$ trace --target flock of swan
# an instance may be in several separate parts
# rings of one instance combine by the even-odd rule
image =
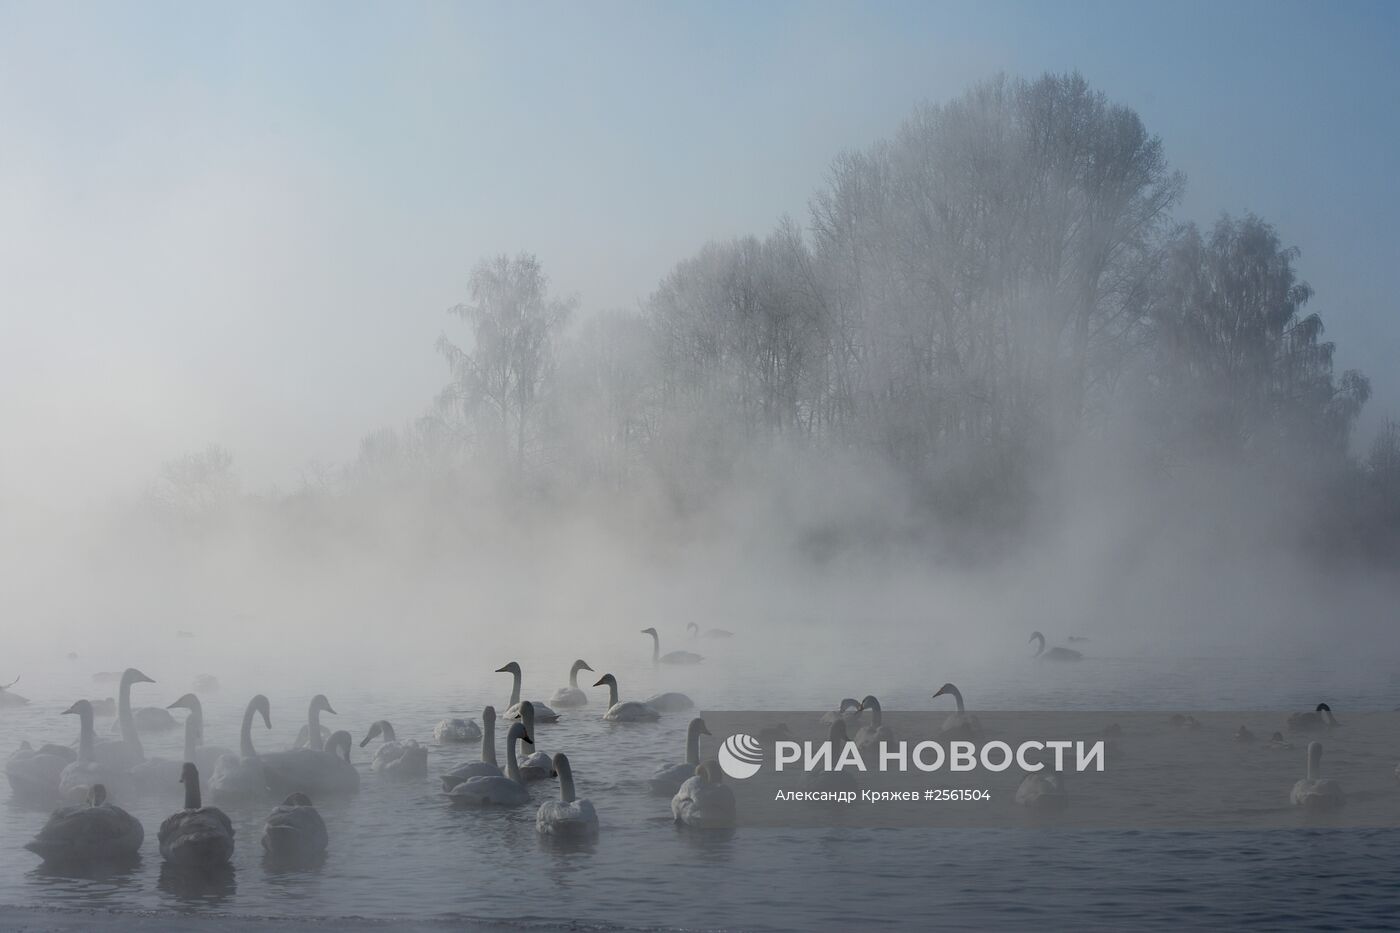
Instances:
[[[163,821],[157,834],[162,858],[177,867],[208,871],[228,864],[234,852],[234,826],[218,805],[280,800],[266,817],[260,844],[268,858],[298,864],[323,858],[329,843],[326,825],[312,799],[356,793],[362,777],[350,760],[352,740],[348,732],[327,730],[319,717],[336,712],[324,694],[311,698],[301,734],[289,750],[258,751],[252,729],[258,721],[271,730],[271,704],[265,695],[254,696],[244,709],[237,750],[204,744],[204,710],[196,693],[186,693],[164,708],[132,708],[132,687],[156,682],[134,667],[118,674],[114,738],[97,738],[95,702],[82,698],[63,712],[79,720],[77,745],[23,743],[6,761],[5,773],[19,801],[62,803],[26,848],[51,862],[111,861],[135,855],[144,843],[144,828],[115,802],[136,794],[183,792],[183,807]],[[523,670],[515,660],[495,670],[513,678],[504,713],[486,705],[479,720],[445,717],[431,731],[438,745],[480,744],[480,756],[439,775],[443,794],[454,804],[479,807],[519,807],[531,803],[530,784],[557,778],[559,794],[538,806],[535,828],[546,837],[590,838],[599,831],[598,813],[590,800],[578,798],[569,757],[536,750],[537,727],[560,721],[561,710],[580,710],[590,702],[577,677],[594,669],[580,658],[569,668],[568,683],[545,701],[522,698]],[[711,734],[702,718],[692,718],[686,732],[684,760],[659,767],[645,783],[653,795],[671,797],[671,815],[678,824],[704,829],[734,826],[735,802],[717,761],[701,761],[700,738]],[[852,741],[863,756],[896,739],[877,697],[845,698],[822,719],[836,748]],[[424,779],[428,774],[428,746],[400,737],[388,720],[373,721],[358,745],[363,748],[378,740],[368,770],[384,778]],[[623,699],[616,675],[604,672],[591,686],[608,690],[602,720],[613,723],[648,723],[695,706],[689,696],[668,691],[642,700]],[[1308,744],[1306,774],[1291,790],[1292,804],[1310,809],[1336,807],[1346,799],[1338,783],[1321,777],[1322,745]],[[151,711],[185,710],[182,760],[146,756],[140,733],[166,727]],[[1061,807],[1066,800],[1063,775],[1043,772],[1026,776],[1015,796],[1016,803],[1033,808]],[[957,686],[947,682],[931,698],[950,697],[956,707],[943,722],[942,738],[975,738],[982,729]],[[1292,716],[1286,725],[1293,732],[1323,732],[1340,726],[1326,703]],[[656,665],[694,665],[704,658],[689,650],[662,653],[657,630],[647,627]],[[1060,662],[1083,660],[1080,651],[1046,645],[1044,634],[1035,631],[1036,659]],[[808,774],[811,784],[841,786],[855,778],[839,771]],[[505,723],[505,769],[496,758],[497,719]],[[731,638],[732,632],[691,626],[692,637]],[[0,689],[0,701],[12,706],[29,702],[8,691],[12,684]],[[763,742],[784,736],[785,725],[759,736]],[[1191,717],[1176,717],[1178,727],[1190,728]],[[1242,726],[1237,741],[1255,740]]]

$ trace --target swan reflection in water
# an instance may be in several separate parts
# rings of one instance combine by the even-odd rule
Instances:
[[[236,872],[228,863],[211,869],[197,870],[181,868],[165,860],[161,866],[157,886],[160,892],[182,905],[214,905],[226,903],[237,894]]]

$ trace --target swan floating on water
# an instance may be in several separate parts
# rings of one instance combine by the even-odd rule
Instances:
[[[1038,642],[1038,647],[1034,657],[1044,660],[1057,661],[1083,661],[1083,656],[1079,651],[1058,646],[1052,647],[1047,650],[1045,636],[1037,631],[1032,633],[1028,642]]]
[[[263,763],[253,744],[251,733],[254,717],[260,714],[266,727],[270,730],[270,703],[265,695],[256,695],[249,701],[243,716],[240,734],[240,755],[226,754],[219,758],[209,781],[210,797],[217,801],[251,800],[261,797],[266,793],[267,783]]]
[[[515,742],[520,741],[533,745],[533,741],[523,722],[515,722],[511,726],[506,738],[507,772],[505,776],[493,775],[472,777],[454,787],[447,795],[455,803],[480,806],[518,806],[529,802],[529,790],[521,780]]]
[[[703,656],[692,652],[678,650],[662,655],[659,648],[659,636],[654,626],[641,630],[641,634],[649,634],[653,640],[653,664],[660,663],[676,665],[683,665],[696,664],[703,661]]]
[[[1028,774],[1024,777],[1016,792],[1014,799],[1018,805],[1042,811],[1057,810],[1067,805],[1068,801],[1065,785],[1065,776],[1061,773],[1040,771]]]
[[[537,749],[519,762],[520,780],[526,783],[548,779],[555,776],[551,756]],[[521,722],[525,725],[527,734],[535,736],[535,715],[532,701],[521,702]]]
[[[517,720],[521,718],[520,704],[521,700],[522,670],[518,662],[513,661],[496,670],[497,673],[510,673],[513,678],[513,684],[512,691],[508,705],[503,715],[506,720]],[[533,701],[536,722],[550,723],[557,722],[560,715],[543,702]]]
[[[728,639],[734,636],[734,632],[720,628],[713,628],[702,631],[697,623],[692,622],[687,624],[687,630],[693,639],[700,637],[714,639]]]
[[[699,748],[701,735],[711,735],[703,719],[698,717],[691,720],[687,729],[685,752],[686,757],[683,763],[658,768],[648,782],[651,792],[657,795],[674,796],[685,781],[695,776],[696,770],[700,763]]]
[[[169,705],[168,709],[186,709],[189,714],[185,719],[184,761],[195,763],[201,775],[211,775],[219,759],[225,755],[233,755],[232,750],[217,746],[204,745],[204,718],[201,700],[193,693],[187,693]]]
[[[272,811],[265,821],[261,844],[266,856],[278,864],[301,865],[315,862],[325,855],[328,844],[328,833],[323,819],[308,796],[302,793],[294,793]]]
[[[1305,777],[1294,784],[1289,797],[1292,805],[1312,810],[1323,810],[1334,809],[1343,805],[1346,797],[1337,781],[1321,778],[1321,762],[1323,750],[1321,743],[1314,741],[1307,746],[1307,764]]]
[[[882,706],[874,695],[867,695],[860,703],[860,711],[871,711],[871,723],[859,728],[854,739],[858,749],[864,755],[878,753],[881,742],[895,743],[895,735],[893,729],[883,722]]]
[[[363,748],[376,737],[383,738],[383,743],[376,749],[371,762],[371,770],[395,777],[414,778],[427,776],[428,749],[414,740],[398,741],[392,725],[386,720],[379,720],[371,725],[365,737],[359,744]]]
[[[76,760],[77,754],[71,747],[52,744],[45,744],[36,750],[26,740],[6,759],[5,772],[15,800],[27,804],[49,804],[58,798],[60,776],[64,768]]]
[[[300,731],[293,749],[308,748],[313,751],[324,751],[329,732],[320,724],[320,714],[324,712],[334,715],[338,715],[324,694],[317,694],[311,700],[308,707],[307,722]]]
[[[324,752],[338,758],[348,764],[351,763],[351,750],[353,746],[353,741],[349,732],[345,730],[336,730],[326,741]]]
[[[136,858],[144,839],[144,831],[139,821],[120,807],[107,802],[107,788],[100,783],[91,786],[85,803],[60,809],[53,813],[46,824],[25,848],[37,854],[46,862],[62,864],[85,864],[122,862]]]
[[[179,868],[206,871],[228,864],[234,850],[234,829],[228,816],[216,807],[202,806],[199,772],[195,763],[185,762],[179,782],[184,785],[185,795],[184,808],[168,817],[161,823],[158,833],[159,848],[164,860]]]
[[[565,754],[556,752],[552,760],[552,769],[558,775],[560,784],[560,799],[547,801],[541,804],[536,817],[537,832],[560,837],[585,837],[598,833],[598,817],[590,800],[577,798],[570,764]]]
[[[1317,705],[1314,711],[1295,713],[1290,715],[1287,720],[1287,725],[1290,731],[1323,731],[1338,727],[1340,724],[1333,715],[1330,707],[1327,703],[1323,702]]]
[[[665,692],[650,697],[644,701],[646,705],[651,707],[659,712],[681,712],[692,709],[695,705],[692,699],[685,694],[674,692]]]
[[[963,696],[958,687],[951,683],[945,683],[931,698],[936,698],[943,695],[953,696],[957,710],[946,718],[942,726],[942,735],[946,738],[961,738],[972,740],[981,732],[980,722],[976,716],[967,712]]]
[[[583,707],[587,705],[587,695],[578,685],[577,678],[580,671],[594,671],[584,660],[580,659],[574,662],[570,669],[569,676],[569,686],[558,689],[551,698],[551,704],[563,708]]]
[[[683,783],[671,802],[672,815],[675,822],[701,829],[733,828],[736,817],[736,807],[732,790],[722,783],[722,771],[718,761],[709,761],[697,767],[694,775]]]
[[[62,714],[77,715],[80,721],[79,747],[76,759],[61,770],[59,779],[58,792],[61,799],[69,801],[80,801],[87,797],[94,786],[98,784],[126,789],[127,773],[118,766],[101,762],[96,759],[96,741],[91,704],[86,700],[80,700]]]
[[[352,743],[348,732],[338,731],[333,733],[325,748],[318,750],[304,748],[266,754],[261,757],[268,788],[278,795],[296,792],[329,796],[357,794],[360,784],[359,774],[349,760],[349,749]],[[337,753],[337,749],[343,750],[344,757]]]
[[[446,718],[439,721],[434,730],[434,740],[440,744],[465,744],[481,740],[482,736],[482,730],[474,721],[458,718]]]
[[[138,683],[156,683],[151,679],[135,668],[128,668],[120,676],[120,683],[116,727],[120,730],[121,738],[97,743],[94,752],[96,760],[119,771],[128,771],[144,760],[144,754],[131,704],[131,688]],[[89,702],[88,708],[91,713],[92,708]]]
[[[494,743],[496,715],[494,707],[488,706],[483,709],[482,719],[484,734],[482,740],[480,760],[459,765],[440,777],[444,792],[449,792],[458,785],[473,777],[484,776],[502,776],[497,761]]]
[[[595,687],[606,685],[609,689],[609,704],[603,716],[604,720],[614,722],[651,722],[660,719],[660,712],[644,703],[633,701],[620,702],[617,680],[613,674],[607,673],[594,684]]]
[[[0,685],[0,708],[15,707],[28,705],[31,700],[18,694],[12,693],[9,689],[19,682],[20,678],[18,676],[8,684]]]

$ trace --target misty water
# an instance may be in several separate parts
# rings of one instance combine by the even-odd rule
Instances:
[[[438,774],[479,754],[479,744],[431,748],[428,779],[406,783],[384,779],[368,770],[371,749],[354,749],[363,784],[353,799],[317,801],[331,831],[331,855],[319,869],[279,874],[263,865],[257,839],[271,802],[226,807],[238,832],[232,879],[197,889],[164,875],[154,837],[160,820],[180,806],[181,789],[122,801],[147,829],[142,863],[132,869],[83,879],[49,871],[20,846],[43,824],[45,813],[10,803],[0,809],[0,904],[250,916],[472,918],[564,925],[573,920],[633,928],[838,929],[942,925],[1029,929],[1072,916],[1078,926],[1176,928],[1186,923],[1269,928],[1304,919],[1315,926],[1358,926],[1396,916],[1400,900],[1389,870],[1400,856],[1400,833],[1390,829],[1193,832],[1093,831],[786,830],[686,831],[672,824],[668,799],[649,796],[644,780],[657,765],[682,760],[687,713],[669,714],[659,724],[608,724],[600,720],[606,688],[588,689],[590,704],[538,729],[539,749],[569,754],[581,795],[596,803],[603,828],[596,843],[560,847],[537,838],[534,808],[558,790],[555,782],[536,783],[529,807],[483,811],[452,808],[439,791]],[[957,680],[973,709],[1277,709],[1278,720],[1325,697],[1338,712],[1393,709],[1400,701],[1400,678],[1351,657],[1330,661],[1265,653],[1150,654],[1108,638],[1089,641],[1082,664],[1035,663],[1018,637],[976,654],[960,652],[957,640],[881,637],[843,626],[813,629],[798,637],[696,642],[707,658],[697,668],[652,668],[645,638],[620,624],[595,653],[532,648],[514,656],[525,668],[524,697],[548,699],[577,655],[618,676],[624,698],[680,689],[708,709],[827,709],[840,697],[875,692],[889,709],[938,709],[929,696],[945,679]],[[505,705],[511,679],[493,672],[508,655],[446,657],[417,649],[362,669],[332,668],[301,681],[283,658],[260,673],[221,670],[197,638],[149,648],[150,658],[127,658],[159,682],[134,689],[134,705],[164,705],[186,691],[197,672],[218,674],[222,690],[204,697],[207,743],[235,747],[242,706],[255,691],[271,696],[273,730],[254,729],[260,751],[290,747],[313,692],[326,692],[339,714],[323,721],[360,739],[371,721],[387,717],[402,737],[430,742],[433,724],[450,713],[477,718],[484,704]],[[0,749],[24,740],[71,742],[77,733],[74,717],[58,715],[77,696],[107,696],[114,688],[91,682],[91,672],[121,667],[80,659],[25,673],[31,704],[0,716]],[[1302,751],[1277,755],[1276,774],[1258,788],[1260,807],[1286,807],[1288,789],[1303,771]],[[182,732],[143,736],[148,756],[180,757]],[[1230,736],[1216,733],[1198,741],[1228,746]]]

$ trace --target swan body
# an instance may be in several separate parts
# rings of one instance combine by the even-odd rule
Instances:
[[[470,777],[447,793],[454,803],[478,806],[518,806],[529,802],[529,790],[521,780],[516,751],[516,741],[522,741],[534,745],[524,722],[516,722],[511,726],[507,736],[507,775]]]
[[[382,737],[383,743],[376,749],[370,765],[372,771],[395,777],[414,778],[427,776],[428,749],[412,739],[401,742],[397,741],[393,726],[384,719],[372,724],[360,746],[364,747],[376,737]]]
[[[71,747],[49,744],[45,744],[36,750],[27,742],[22,742],[19,748],[8,757],[5,764],[5,773],[15,799],[22,803],[49,804],[58,797],[60,776],[64,768],[76,760],[77,754]]]
[[[444,792],[449,792],[458,785],[473,777],[502,776],[496,758],[494,742],[496,714],[493,706],[488,706],[483,709],[482,719],[484,734],[482,741],[480,760],[465,763],[456,767],[442,776],[441,781]]]
[[[870,724],[861,726],[854,738],[858,749],[864,755],[879,753],[880,742],[895,743],[895,734],[891,727],[883,723],[882,709],[878,699],[872,695],[868,695],[860,703],[860,711],[870,711],[872,716]]]
[[[598,817],[590,800],[577,798],[571,768],[567,757],[562,753],[556,753],[552,760],[552,770],[558,774],[560,782],[560,799],[543,802],[537,812],[536,821],[537,831],[547,835],[570,838],[587,837],[598,832]]]
[[[164,859],[176,867],[191,870],[209,870],[228,864],[234,850],[234,829],[228,816],[216,807],[202,806],[199,775],[196,765],[187,761],[183,766],[180,781],[185,787],[185,804],[183,809],[166,818],[158,830],[159,849]]]
[[[1078,651],[1057,646],[1047,649],[1045,636],[1038,631],[1032,633],[1029,642],[1038,642],[1038,647],[1034,657],[1041,660],[1058,661],[1082,661],[1083,655]]]
[[[497,673],[510,673],[513,678],[513,686],[511,696],[502,717],[509,721],[521,719],[521,700],[522,670],[518,662],[513,661],[496,670]],[[558,722],[559,714],[542,702],[532,700],[537,721],[547,723]]]
[[[1345,804],[1345,796],[1338,781],[1321,778],[1321,763],[1323,748],[1319,742],[1314,741],[1309,743],[1307,750],[1307,768],[1305,777],[1294,784],[1289,797],[1292,805],[1311,810],[1326,810],[1335,809]]]
[[[976,716],[967,712],[961,690],[951,683],[945,683],[932,697],[936,698],[943,695],[951,695],[954,699],[957,710],[946,718],[942,726],[942,736],[946,738],[959,738],[971,740],[981,733],[980,722]]]
[[[702,655],[686,651],[673,651],[663,655],[659,648],[659,635],[654,627],[641,630],[641,633],[650,635],[653,640],[653,664],[659,663],[675,665],[688,665],[700,663],[704,660]]]
[[[463,744],[478,741],[482,738],[482,730],[472,721],[459,718],[448,718],[440,721],[434,728],[434,740],[441,744]]]
[[[25,848],[41,857],[44,861],[62,864],[86,864],[125,861],[136,857],[144,840],[144,830],[139,821],[118,806],[106,802],[107,794],[104,784],[92,785],[85,803],[56,810],[42,829]]]
[[[265,696],[257,695],[250,700],[244,712],[240,734],[240,751],[238,755],[228,754],[219,757],[209,781],[210,797],[217,801],[247,801],[261,798],[267,792],[267,779],[263,763],[252,742],[251,730],[254,717],[260,714],[266,727],[270,729],[270,704]]]
[[[682,763],[658,768],[648,782],[651,793],[658,795],[674,796],[685,781],[695,776],[696,770],[700,763],[699,751],[700,735],[711,735],[703,719],[697,717],[691,720],[687,730],[686,745],[686,760]]]
[[[306,794],[294,793],[272,811],[265,821],[261,844],[266,855],[275,861],[290,864],[303,864],[313,862],[323,856],[328,846],[328,833],[323,819]]]
[[[1330,707],[1327,703],[1319,703],[1314,711],[1295,713],[1288,717],[1287,724],[1290,731],[1325,731],[1339,726],[1338,722],[1332,714]]]
[[[334,796],[358,793],[360,783],[359,774],[349,759],[350,737],[348,733],[336,731],[322,748],[305,748],[273,753],[261,756],[268,787],[277,794],[298,792]],[[318,713],[322,711],[336,713],[323,695],[317,695],[311,702],[309,709],[309,730],[311,735],[319,735]],[[343,749],[343,756],[336,753],[336,748]]]
[[[692,639],[700,637],[712,639],[728,639],[734,636],[734,632],[720,628],[713,628],[702,631],[697,623],[687,623],[687,630],[691,635]]]
[[[728,828],[734,826],[736,814],[735,800],[732,791],[721,782],[722,772],[717,761],[703,764],[697,767],[693,776],[685,781],[672,799],[671,805],[674,822],[701,829]]]
[[[695,705],[692,699],[685,694],[673,692],[667,692],[652,696],[643,702],[647,705],[660,712],[681,712],[692,709]]]
[[[551,698],[550,703],[561,708],[571,708],[587,706],[587,694],[578,686],[577,678],[580,671],[594,671],[584,660],[580,659],[575,661],[571,667],[569,675],[569,685],[558,689]]]
[[[128,780],[127,772],[117,767],[99,762],[95,757],[96,742],[91,705],[88,700],[80,700],[67,710],[63,715],[78,715],[80,720],[79,749],[75,760],[64,766],[59,775],[58,792],[60,799],[67,801],[80,802],[88,798],[93,787],[99,784],[104,784],[104,800],[109,786],[126,789]]]
[[[133,710],[132,715],[137,731],[144,734],[165,732],[176,728],[179,724],[167,710],[159,707],[141,707]],[[116,732],[120,731],[120,723],[113,723],[111,731]]]
[[[1067,804],[1068,798],[1065,790],[1064,775],[1055,773],[1042,772],[1029,773],[1024,777],[1015,794],[1015,802],[1019,805],[1038,810],[1052,810],[1061,808]]]
[[[537,749],[519,762],[520,780],[526,783],[548,779],[555,775],[552,758],[546,753]],[[526,727],[526,731],[531,736],[535,735],[535,715],[532,701],[523,701],[521,705],[521,721]]]
[[[123,772],[128,771],[144,760],[144,750],[140,741],[136,719],[131,706],[131,688],[138,683],[156,683],[151,679],[135,668],[128,668],[120,676],[117,720],[115,726],[120,732],[121,740],[107,741],[96,744],[94,751],[95,760],[103,765]]]
[[[604,720],[614,722],[649,722],[658,720],[661,716],[658,711],[644,703],[635,701],[619,702],[619,693],[616,677],[608,672],[593,685],[596,686],[609,686],[609,704],[603,716]]]

